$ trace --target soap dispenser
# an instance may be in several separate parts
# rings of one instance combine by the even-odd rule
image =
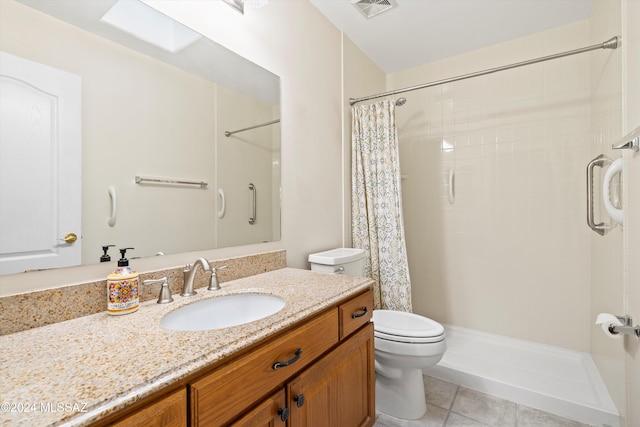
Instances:
[[[135,312],[139,307],[139,295],[138,291],[139,285],[139,274],[129,266],[129,262],[126,256],[126,251],[135,248],[125,248],[119,250],[121,254],[121,258],[118,262],[118,266],[114,272],[107,277],[107,292],[108,304],[107,311],[109,315],[120,315]]]
[[[100,258],[100,262],[110,262],[111,260],[111,258],[108,252],[109,247],[113,247],[116,245],[104,245],[103,247],[102,245],[103,254]]]

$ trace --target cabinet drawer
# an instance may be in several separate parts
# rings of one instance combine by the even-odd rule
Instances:
[[[321,355],[338,342],[338,312],[334,309],[300,326],[288,333],[194,382],[190,385],[191,421],[194,426],[217,426],[224,425],[253,405],[267,394]],[[290,362],[290,364],[275,368],[276,362]]]
[[[367,292],[339,306],[339,332],[341,340],[371,320],[373,308],[373,295],[372,291],[367,291]]]

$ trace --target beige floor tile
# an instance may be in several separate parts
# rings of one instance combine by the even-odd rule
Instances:
[[[514,427],[516,424],[516,404],[512,402],[469,389],[464,387],[460,387],[457,394],[451,410],[452,412],[483,423],[496,427]]]
[[[431,406],[427,408],[427,413],[421,418],[417,420],[402,420],[377,411],[377,418],[374,427],[443,427],[448,414],[448,410],[435,406]]]
[[[432,404],[441,408],[450,409],[458,389],[458,385],[445,381],[428,376],[424,376],[425,391],[427,399],[428,408]]]
[[[481,422],[470,419],[463,416],[455,413],[451,413],[445,425],[447,427],[489,427],[488,425]]]
[[[549,427],[589,427],[589,425],[568,419],[522,405],[518,405],[517,415],[518,427],[542,427],[540,426]]]

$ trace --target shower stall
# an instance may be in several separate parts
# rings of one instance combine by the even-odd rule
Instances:
[[[491,371],[500,372],[516,382],[515,388],[505,387],[499,375],[486,391],[566,416],[604,424],[619,425],[616,406],[624,408],[624,358],[622,346],[614,347],[593,323],[598,310],[622,310],[622,229],[615,226],[605,237],[593,233],[586,224],[585,171],[588,163],[601,152],[614,160],[622,155],[610,148],[623,132],[621,119],[623,98],[621,52],[612,36],[621,30],[609,15],[609,19],[584,21],[388,75],[386,83],[391,95],[404,94],[407,104],[395,109],[400,145],[403,205],[414,311],[450,326],[450,380],[478,387],[492,383]],[[467,363],[488,371],[481,375],[464,376]],[[571,53],[530,61],[531,56],[542,56],[565,51]],[[608,218],[606,212],[596,203],[595,218]],[[607,168],[593,170],[596,182],[602,179]],[[612,190],[624,201],[624,189],[619,185]],[[546,379],[551,391],[536,387]],[[565,406],[557,403],[566,399],[578,400]],[[605,40],[582,50],[574,48]],[[593,197],[603,199],[598,188]],[[585,411],[586,407],[597,407],[595,412]],[[518,66],[501,67],[511,61]],[[593,390],[577,393],[586,387]]]

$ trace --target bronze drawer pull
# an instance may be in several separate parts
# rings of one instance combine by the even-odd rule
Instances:
[[[295,352],[295,357],[285,362],[278,362],[274,363],[273,367],[274,371],[280,368],[288,366],[296,362],[300,357],[302,352],[302,348],[298,348]]]
[[[357,312],[352,314],[352,319],[360,318],[368,313],[368,310],[366,306],[363,306],[361,310],[363,311]]]

